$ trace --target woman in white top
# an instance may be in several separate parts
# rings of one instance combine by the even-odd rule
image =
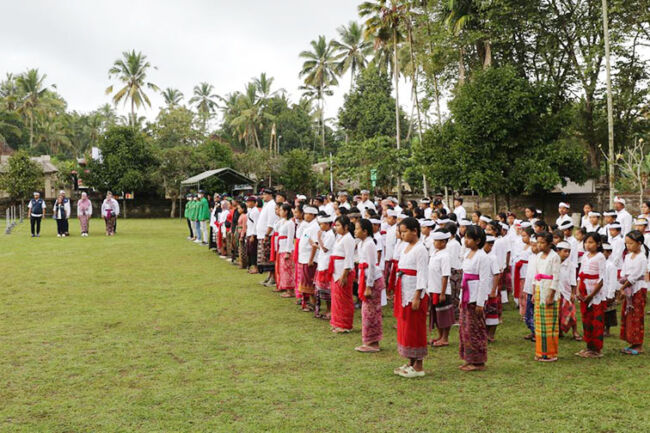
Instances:
[[[115,232],[115,226],[117,217],[119,214],[119,206],[118,202],[114,199],[112,194],[110,191],[106,193],[106,197],[102,204],[101,209],[101,214],[105,221],[106,227],[106,236],[113,236]]]
[[[315,317],[323,319],[330,320],[331,301],[330,283],[331,277],[328,273],[329,262],[335,240],[335,235],[331,227],[334,217],[332,216],[320,216],[316,218],[319,225],[319,230],[316,243],[319,250],[317,258],[317,267],[314,279],[314,284],[316,291],[316,296]],[[326,311],[323,315],[321,312],[321,302],[326,302]]]
[[[587,234],[584,241],[585,255],[583,256],[579,274],[578,297],[581,302],[581,308],[583,327],[583,340],[587,343],[587,348],[580,351],[576,355],[587,358],[602,357],[601,352],[603,345],[604,323],[605,304],[603,300],[603,285],[606,272],[606,257],[601,253],[602,245],[600,235],[592,232]]]
[[[630,345],[622,350],[622,354],[637,355],[643,352],[644,320],[647,289],[644,279],[647,272],[648,264],[646,255],[648,250],[644,246],[644,237],[642,232],[635,230],[627,234],[625,240],[628,253],[625,258],[621,273],[621,277],[624,282],[620,289],[620,298],[624,300],[621,312],[621,325],[620,336]]]
[[[537,242],[539,251],[535,263],[534,301],[535,333],[536,346],[535,351],[535,360],[542,362],[557,362],[559,337],[559,301],[560,296],[559,283],[561,260],[558,254],[552,249],[553,243],[553,235],[547,232],[537,234]]]
[[[408,378],[424,376],[423,365],[423,360],[427,353],[427,324],[428,296],[426,292],[429,253],[420,241],[420,225],[416,218],[406,217],[398,224],[404,248],[400,250],[397,279],[395,290],[395,310],[397,318],[397,333],[398,351],[400,355],[408,359],[409,363],[394,370],[395,374]]]
[[[485,319],[484,308],[493,284],[493,276],[491,270],[490,261],[483,249],[486,241],[485,231],[478,226],[469,226],[465,234],[465,245],[468,251],[463,261],[463,276],[461,297],[459,337],[460,341],[460,356],[465,362],[459,369],[466,371],[484,370],[487,359],[487,344],[488,334]]]
[[[77,216],[80,222],[81,230],[81,237],[88,237],[88,232],[89,220],[92,215],[92,204],[88,197],[87,192],[82,192],[80,200],[77,203]]]
[[[382,326],[382,317],[381,296],[384,286],[382,273],[377,264],[378,256],[376,241],[373,236],[373,224],[367,219],[362,219],[355,224],[355,237],[360,241],[358,245],[359,268],[357,280],[358,284],[358,296],[362,303],[361,315],[362,319],[362,345],[354,349],[360,352],[379,352],[379,343],[383,337]]]
[[[331,317],[330,322],[333,333],[347,333],[353,328],[354,310],[353,285],[355,276],[354,273],[355,239],[352,237],[350,221],[347,216],[339,216],[335,222],[335,229],[337,237],[333,247],[328,270],[332,273],[331,288]]]
[[[277,289],[286,293],[288,297],[293,297],[295,288],[295,268],[293,260],[293,255],[295,232],[295,224],[292,220],[293,216],[291,205],[287,203],[284,203],[280,206],[279,213],[280,218],[277,230],[278,235],[276,240],[278,251],[276,258],[277,276]]]

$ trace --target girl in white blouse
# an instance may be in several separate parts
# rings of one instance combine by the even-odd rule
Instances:
[[[330,282],[331,276],[328,275],[328,269],[333,246],[335,241],[335,235],[331,227],[334,218],[331,216],[318,216],[319,230],[316,243],[318,248],[317,263],[317,268],[314,281],[316,292],[316,300],[315,317],[323,319],[330,320],[331,301]],[[321,313],[321,302],[325,301],[326,309],[325,314]]]
[[[427,354],[427,316],[428,296],[426,292],[427,286],[427,272],[429,255],[423,244],[419,242],[420,234],[420,225],[416,218],[408,217],[399,222],[399,227],[403,248],[399,253],[398,272],[395,293],[398,351],[400,355],[408,359],[409,363],[394,370],[395,374],[409,378],[424,376],[423,359]]]
[[[583,327],[583,339],[588,347],[575,354],[586,358],[602,357],[601,351],[603,346],[605,305],[602,291],[606,269],[606,259],[602,252],[602,245],[600,235],[592,232],[587,234],[584,241],[585,252],[580,268],[578,286],[578,298],[581,302],[581,308]]]
[[[383,275],[377,264],[378,257],[376,241],[373,236],[373,226],[369,219],[362,219],[355,224],[355,237],[359,240],[358,247],[359,267],[357,279],[358,283],[358,296],[362,303],[361,313],[362,319],[362,345],[355,348],[356,351],[367,353],[379,351],[379,343],[382,338],[382,320],[381,295],[383,288]]]
[[[619,296],[623,301],[621,313],[621,324],[620,337],[630,345],[622,350],[622,354],[637,355],[643,352],[644,321],[647,286],[644,278],[647,272],[648,263],[646,255],[648,251],[644,244],[644,236],[642,232],[635,230],[626,235],[625,242],[628,253],[625,257],[621,274],[622,283]]]
[[[350,219],[346,216],[339,216],[335,222],[335,230],[337,237],[330,258],[330,262],[329,269],[332,274],[331,291],[331,317],[330,322],[333,333],[349,333],[353,326],[354,310],[353,285],[354,279],[355,240],[352,236],[351,232]]]
[[[277,273],[277,289],[286,293],[285,297],[293,297],[295,288],[295,266],[292,258],[294,246],[295,230],[295,225],[292,220],[293,216],[291,205],[284,203],[279,210],[280,219],[278,221],[277,231],[278,235],[276,240],[278,249],[276,261]]]

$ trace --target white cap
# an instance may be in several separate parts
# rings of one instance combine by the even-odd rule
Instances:
[[[634,225],[648,225],[648,223],[647,219],[643,218],[639,218],[634,221]]]
[[[574,226],[573,222],[569,220],[565,220],[567,221],[562,222],[559,227],[560,229],[565,230],[573,228]]]
[[[602,215],[598,212],[592,211],[588,213],[588,217],[599,217]]]
[[[445,219],[438,219],[436,222],[440,225],[447,224],[451,221],[447,218],[443,218]]]
[[[312,214],[317,215],[319,211],[315,207],[309,206],[307,206],[303,208],[303,213],[308,214]]]
[[[616,196],[614,199],[614,202],[617,203],[623,204],[625,206],[626,203],[624,199],[620,197]]]
[[[603,243],[602,246],[603,250],[612,250],[612,246],[608,243]]]
[[[399,217],[399,215],[400,215],[398,211],[391,209],[390,208],[387,212],[387,216],[392,217]]]
[[[338,196],[348,196],[348,193],[345,191],[339,191],[338,194]]]
[[[397,219],[404,219],[409,218],[409,216],[405,214],[399,214],[397,217]]]
[[[470,220],[466,219],[462,219],[459,224],[461,226],[471,226],[472,224],[472,222]]]
[[[570,205],[569,204],[564,202],[560,202],[558,206],[560,208],[565,207],[563,208],[570,209]]]
[[[571,245],[567,242],[566,241],[562,241],[558,243],[556,247],[558,248],[556,249],[566,249],[570,250],[571,249]]]
[[[300,194],[296,196],[296,199],[301,200],[305,200],[308,198],[304,195]]]
[[[448,232],[438,231],[434,231],[431,236],[434,241],[437,240],[446,240],[450,238],[451,236],[452,235]]]
[[[317,222],[320,223],[332,223],[334,220],[335,219],[331,216],[326,216],[328,217],[323,216],[319,216],[318,218],[317,216]]]
[[[435,225],[435,221],[428,219],[424,219],[420,221],[421,226],[424,227],[431,227]]]
[[[369,194],[369,190],[363,189],[365,190],[361,190],[360,193],[361,194]]]
[[[59,193],[60,194],[61,194],[65,195],[65,191],[64,190],[60,190]]]
[[[491,235],[487,235],[486,238],[486,242],[489,243],[494,243],[496,239],[495,237]]]
[[[487,223],[490,223],[492,220],[486,216],[484,215],[483,215],[479,218],[482,222],[483,221]]]
[[[393,197],[389,197],[389,200],[396,204],[400,202],[399,201],[397,198]]]

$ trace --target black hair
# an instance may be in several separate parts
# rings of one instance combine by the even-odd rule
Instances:
[[[453,212],[449,214],[448,217],[451,221],[456,222],[458,221],[458,216],[454,213]]]
[[[281,209],[287,212],[287,219],[289,219],[293,218],[293,214],[292,207],[289,203],[284,203],[281,205]]]
[[[501,237],[501,227],[499,223],[499,222],[492,220],[488,225],[492,227],[495,233],[495,237]]]
[[[523,230],[529,237],[534,235],[534,229],[533,231],[532,227],[527,227],[523,229]]]
[[[414,209],[415,217],[419,219],[425,218],[424,217],[424,210],[418,207],[415,207]]]
[[[299,212],[304,214],[304,202],[301,201],[295,208],[294,211],[294,215],[296,211],[300,211]]]
[[[650,208],[650,201],[644,201],[643,203],[648,207]]]
[[[592,202],[585,202],[585,205],[589,206],[593,209],[594,207]]]
[[[498,215],[498,217],[503,221],[501,222],[506,222],[507,218],[507,216],[505,212],[500,212]]]
[[[256,203],[256,207],[263,207],[264,202],[262,198],[258,198]]]
[[[476,210],[472,213],[475,214],[480,218],[482,215],[482,213],[478,210]]]
[[[349,218],[345,215],[340,215],[342,216],[337,217],[334,223],[339,222],[345,229],[346,227],[348,231],[354,238],[354,227],[351,223]]]
[[[369,208],[365,211],[368,213],[369,217],[373,219],[377,219],[378,217],[377,212],[371,208]]]
[[[562,240],[564,240],[564,231],[560,229],[557,229],[553,231],[552,234],[554,237],[558,237]]]
[[[247,214],[247,210],[248,208],[245,203],[241,202],[238,202],[239,207],[243,210],[239,213],[246,214]]]
[[[417,201],[413,200],[409,200],[408,203],[410,203],[414,209],[419,207],[418,206],[418,205]]]
[[[413,217],[413,212],[412,214],[411,210],[405,209],[403,210],[403,214],[408,216],[409,217]]]
[[[279,191],[275,193],[276,196],[280,196],[284,198],[285,200],[287,199],[287,195],[286,192],[282,191]]]
[[[317,215],[317,217],[328,217],[331,215],[329,215],[324,211],[319,211]]]
[[[547,232],[549,228],[548,227],[547,223],[542,220],[536,220],[534,224],[535,226],[543,228],[542,229],[542,231]]]
[[[579,233],[580,231],[583,235],[583,236],[587,234],[587,229],[585,227],[581,227],[579,230]]]
[[[626,238],[627,237],[636,242],[641,244],[646,257],[648,257],[649,253],[649,249],[648,248],[645,244],[645,240],[644,235],[643,233],[637,230],[633,230],[628,233],[627,232]]]
[[[453,238],[456,234],[458,229],[458,227],[455,223],[451,223],[451,222],[447,224],[446,223],[445,228],[452,236]]]
[[[544,231],[537,234],[536,237],[537,240],[543,239],[550,245],[551,249],[555,250],[555,246],[553,243],[553,234],[547,231]]]
[[[473,240],[477,242],[479,250],[483,248],[486,242],[486,235],[484,230],[480,226],[472,225],[467,228],[466,234],[465,232],[465,237]]]
[[[352,207],[348,210],[348,214],[353,213],[360,213],[360,211],[358,207],[354,206]]]
[[[459,202],[462,205],[464,201],[465,200],[461,197],[455,197],[454,200]]]
[[[537,217],[538,215],[538,213],[536,207],[533,207],[529,206],[524,209],[529,210],[533,213],[533,217]]]
[[[374,238],[373,228],[372,224],[369,219],[368,219],[363,218],[356,222],[360,225],[361,230],[366,232],[367,236],[372,239],[376,244],[376,240]]]
[[[589,232],[584,239],[583,242],[586,243],[587,239],[591,238],[596,242],[597,246],[597,251],[602,253],[603,249],[602,245],[603,243],[603,238],[596,232]]]
[[[412,217],[407,217],[400,222],[399,225],[404,227],[409,230],[414,230],[417,232],[417,236],[419,237],[421,233],[421,229],[418,220]]]
[[[347,214],[351,211],[348,208],[344,207],[339,207],[339,209],[338,209],[342,217],[343,215],[347,216]]]

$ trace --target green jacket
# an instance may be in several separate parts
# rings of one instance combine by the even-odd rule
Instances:
[[[205,221],[210,219],[210,213],[209,204],[206,198],[204,196],[197,204],[197,212],[198,220],[201,221]]]
[[[184,216],[186,219],[190,219],[190,217],[191,205],[192,201],[187,201],[184,210]]]
[[[188,217],[191,221],[195,221],[197,218],[196,219],[197,211],[196,213],[197,206],[197,202],[193,200],[189,203],[188,216]]]

